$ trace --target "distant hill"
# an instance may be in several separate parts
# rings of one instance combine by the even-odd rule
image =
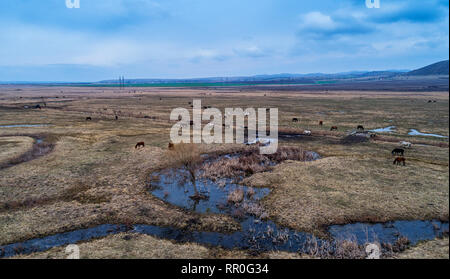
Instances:
[[[190,79],[126,79],[124,83],[128,85],[143,84],[177,84],[184,83],[188,84],[203,83],[235,83],[252,84],[256,83],[261,84],[286,83],[287,84],[291,83],[302,84],[313,84],[319,81],[328,81],[332,80],[334,81],[348,79],[365,79],[387,78],[396,76],[408,72],[407,70],[388,70],[386,71],[356,71],[331,74],[320,73],[298,74],[291,74],[287,73],[266,75],[245,76],[225,77],[192,78]],[[99,84],[117,84],[119,80],[105,80],[97,82]]]
[[[407,73],[406,74],[406,75],[411,76],[419,76],[440,75],[449,75],[449,60],[445,60],[445,61],[438,62],[424,67],[419,69],[414,70]]]

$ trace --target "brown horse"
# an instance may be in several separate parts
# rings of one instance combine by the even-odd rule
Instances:
[[[86,121],[91,121],[93,119],[90,117],[86,117]]]
[[[135,149],[139,148],[140,147],[145,147],[145,143],[143,142],[138,142],[135,147]]]
[[[337,131],[338,129],[338,127],[336,126],[332,126],[330,129],[330,131]]]
[[[293,117],[292,122],[298,122],[299,121],[298,118],[294,118]]]
[[[323,121],[319,121],[319,126],[323,126]]]
[[[364,131],[364,127],[362,125],[358,125],[357,128],[357,130],[361,130]]]
[[[175,145],[174,144],[170,142],[168,145],[168,149],[170,150],[174,150],[175,149]]]
[[[398,157],[394,160],[393,164],[396,165],[394,164],[400,165],[402,162],[404,167],[406,164],[406,159],[402,157]]]

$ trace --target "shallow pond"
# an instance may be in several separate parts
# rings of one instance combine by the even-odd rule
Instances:
[[[186,209],[201,213],[230,213],[227,198],[229,194],[234,191],[243,191],[245,200],[251,199],[261,199],[271,191],[267,188],[252,188],[252,192],[246,187],[232,182],[231,179],[224,179],[219,182],[214,182],[207,179],[202,179],[197,181],[197,187],[199,192],[207,196],[209,198],[195,201],[189,197],[195,194],[193,186],[186,179],[186,171],[180,169],[172,173],[165,173],[159,172],[152,175],[158,178],[157,185],[152,187],[151,193],[155,196],[167,202]]]
[[[379,128],[371,130],[369,130],[370,132],[381,133],[390,133],[395,132],[396,127],[394,126],[390,126],[383,128]]]
[[[417,136],[425,136],[441,138],[449,138],[446,136],[436,134],[426,133],[422,133],[420,132],[415,129],[410,129],[410,133],[409,131],[408,135]]]

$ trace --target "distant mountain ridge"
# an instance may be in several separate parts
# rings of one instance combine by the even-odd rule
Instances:
[[[350,79],[373,78],[385,78],[392,77],[406,73],[409,70],[389,70],[385,71],[356,71],[331,74],[318,73],[300,74],[291,74],[287,73],[264,75],[247,76],[225,77],[190,78],[188,79],[126,79],[125,84],[141,84],[172,83],[254,83],[252,82],[261,83],[272,83],[276,82],[289,83],[313,83],[319,80],[331,80]],[[119,83],[118,79],[114,80],[107,80],[99,81],[100,84],[110,84]]]
[[[442,61],[420,68],[406,73],[407,76],[420,76],[441,75],[449,75],[449,60],[444,60],[446,61]]]

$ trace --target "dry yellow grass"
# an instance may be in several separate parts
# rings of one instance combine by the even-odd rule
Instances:
[[[436,218],[448,220],[449,189],[448,184],[448,167],[429,165],[422,163],[409,163],[407,167],[393,166],[390,159],[356,157],[330,157],[312,162],[291,162],[280,165],[273,172],[254,175],[248,182],[252,186],[266,185],[273,188],[271,194],[262,201],[271,217],[279,223],[301,230],[323,235],[325,228],[329,225],[361,221],[376,222],[382,222],[401,219],[422,219],[426,220]]]
[[[424,242],[419,244],[415,247],[410,248],[403,252],[395,255],[393,258],[398,259],[449,259],[449,237],[446,238],[433,240]]]
[[[4,137],[0,137],[0,165],[10,160],[18,157],[23,154],[32,147],[33,143],[34,143],[34,139],[30,137],[18,136],[8,136]]]
[[[396,125],[399,135],[390,135],[395,140],[419,140],[427,144],[448,144],[448,140],[406,136],[410,128],[448,136],[448,92],[415,93],[403,92],[285,92],[209,89],[136,88],[120,91],[114,88],[27,87],[2,86],[0,90],[0,125],[21,124],[51,124],[44,128],[0,128],[0,160],[21,153],[32,142],[3,145],[5,135],[45,135],[56,147],[50,154],[0,171],[0,245],[106,223],[142,223],[190,229],[225,231],[238,229],[238,224],[228,216],[194,214],[165,203],[149,194],[146,188],[146,178],[150,171],[166,166],[166,151],[169,140],[169,130],[173,123],[169,121],[170,110],[176,107],[186,107],[195,98],[201,98],[203,104],[220,108],[229,107],[278,107],[280,112],[280,127],[287,129],[309,129],[320,135],[304,141],[283,143],[319,152],[325,159],[310,163],[288,162],[277,167],[274,172],[256,175],[248,182],[256,185],[267,184],[274,189],[264,203],[274,221],[296,228],[323,233],[323,225],[373,218],[380,220],[448,217],[448,149],[431,145],[414,145],[407,153],[407,167],[393,167],[390,152],[397,144],[392,142],[376,141],[353,145],[341,145],[338,140],[360,123],[369,129]],[[197,254],[206,257],[234,256],[251,257],[244,252],[216,251],[210,248],[209,254]],[[205,145],[200,147],[203,153],[237,149],[237,145]],[[42,110],[24,109],[24,105],[43,104],[43,100],[47,105]],[[135,150],[134,144],[143,140],[146,144],[145,149]],[[339,126],[339,132],[329,133],[329,126]],[[280,253],[271,256],[293,257],[297,255]],[[427,104],[427,99],[436,99],[437,103]],[[318,127],[318,120],[324,120],[324,127]],[[157,250],[160,255],[153,256],[166,257],[162,250]],[[297,123],[292,123],[293,116],[301,120]],[[86,121],[86,116],[91,116],[93,121]],[[119,115],[119,120],[114,120],[114,115]],[[195,225],[191,220],[200,220]],[[154,242],[156,246],[165,244]]]

